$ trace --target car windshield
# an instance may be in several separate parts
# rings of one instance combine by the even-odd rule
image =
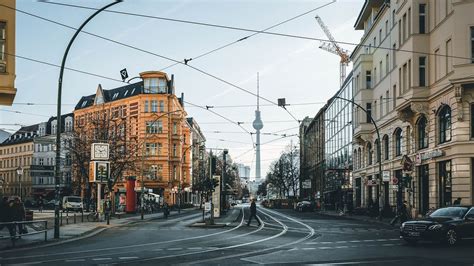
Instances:
[[[467,212],[468,208],[464,207],[450,207],[446,208],[442,208],[435,211],[431,214],[428,216],[433,217],[456,217],[460,218],[461,217]]]
[[[66,200],[69,202],[81,202],[81,198],[77,197],[78,198],[74,197],[70,197]]]

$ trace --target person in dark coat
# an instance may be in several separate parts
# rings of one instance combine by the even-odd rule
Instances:
[[[0,204],[0,223],[3,223],[7,221],[7,216],[9,212],[8,207],[9,209],[8,203],[8,199],[7,197],[3,197],[2,201]],[[6,226],[2,225],[0,226],[0,230],[1,230]]]
[[[40,198],[38,200],[38,206],[39,212],[42,212],[43,210],[44,205],[44,201],[42,196],[40,196]]]
[[[250,226],[250,224],[253,216],[257,221],[259,226],[261,225],[261,223],[257,216],[257,210],[256,206],[255,199],[253,199],[251,204],[250,207],[250,216],[248,221],[247,226]]]
[[[20,200],[19,198],[16,198],[13,205],[13,221],[25,221],[25,209],[23,204]],[[26,231],[24,225],[22,224],[18,224],[18,231],[19,233],[23,233]]]
[[[462,200],[459,196],[453,203],[453,205],[460,205],[461,204],[461,200]]]

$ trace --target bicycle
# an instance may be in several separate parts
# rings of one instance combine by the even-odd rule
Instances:
[[[90,212],[87,216],[87,221],[90,222],[95,222],[99,221],[99,213],[94,211]]]

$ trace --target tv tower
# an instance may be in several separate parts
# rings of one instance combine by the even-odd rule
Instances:
[[[259,108],[259,73],[257,73],[257,109],[255,112],[255,119],[253,122],[253,127],[256,131],[256,172],[255,181],[259,182],[261,177],[261,167],[260,162],[261,164],[260,153],[260,131],[263,127],[263,123],[261,119],[261,116]]]

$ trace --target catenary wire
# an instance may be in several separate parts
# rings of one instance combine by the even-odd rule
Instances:
[[[243,88],[235,84],[221,78],[215,75],[193,66],[175,59],[146,50],[138,47],[121,42],[105,37],[100,35],[85,31],[81,31],[81,32],[100,39],[122,46],[138,51],[161,58],[167,60],[186,66],[204,75],[212,78],[232,87],[249,94],[259,98],[276,106],[280,106],[275,102],[265,97],[258,95],[253,92]],[[78,29],[68,25],[49,19],[21,10],[4,5],[0,4],[2,6],[30,16],[58,25],[71,29],[76,30]],[[297,121],[298,121],[287,109],[286,111]]]
[[[324,42],[334,42],[328,39],[297,35],[280,33],[276,32],[263,31],[239,27],[229,26],[217,24],[207,23],[187,20],[177,19],[155,16],[134,13],[121,11],[109,10],[105,10],[104,12],[140,17],[149,18],[168,21],[204,26],[210,27],[221,28],[230,30],[241,31],[271,35],[292,38]],[[438,54],[426,52],[417,51],[406,49],[400,49],[389,47],[384,47],[380,46],[376,47],[363,44],[343,41],[334,40],[335,43],[348,45],[353,46],[376,48],[387,50],[395,50],[405,52],[444,57],[449,57],[453,58],[470,60],[474,60],[474,58],[463,57],[459,56]],[[51,2],[47,1],[42,3],[52,4],[76,8],[94,10],[98,10],[98,8],[68,4],[56,2]]]

